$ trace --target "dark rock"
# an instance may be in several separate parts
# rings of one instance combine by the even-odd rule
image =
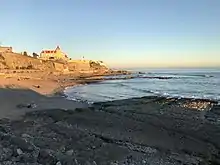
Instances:
[[[18,158],[17,162],[24,163],[36,163],[37,159],[30,153],[24,153],[26,154],[19,155]]]
[[[9,132],[8,131],[5,127],[1,126],[0,127],[0,132],[5,133]]]
[[[34,150],[34,146],[30,143],[26,141],[26,140],[19,137],[13,136],[11,136],[11,138],[10,136],[8,140],[12,143],[10,144],[13,144],[21,149],[21,150],[29,152],[29,151],[33,151]]]
[[[68,165],[89,164],[93,165],[122,164],[173,164],[177,165],[186,164],[198,164],[202,162],[213,164],[219,164],[219,155],[220,141],[219,126],[218,122],[211,122],[204,117],[214,118],[219,119],[220,110],[220,106],[215,106],[209,111],[190,110],[190,108],[182,106],[184,104],[189,105],[195,102],[204,102],[204,100],[200,100],[169,98],[152,96],[147,97],[108,102],[104,103],[97,103],[90,108],[78,109],[75,111],[66,111],[59,109],[55,109],[30,112],[23,117],[25,118],[14,121],[9,121],[5,122],[0,120],[0,164],[13,164],[20,165],[31,164],[35,165],[39,164]],[[19,148],[22,152],[18,151]]]
[[[81,113],[79,112],[83,112],[87,110],[86,108],[76,108],[75,111]]]
[[[41,150],[40,150],[37,160],[37,162],[45,165],[55,165],[58,161],[56,157],[54,156],[52,151],[50,150],[43,149]]]
[[[16,162],[10,161],[5,161],[0,163],[2,164],[0,165],[21,165],[21,164]],[[23,165],[23,164],[22,163],[22,165]]]
[[[21,135],[23,139],[24,138],[33,138],[29,135],[24,133],[24,134]]]
[[[29,103],[31,104],[19,104],[18,103],[17,108],[23,109],[21,108],[36,108],[38,106],[34,103]]]
[[[73,165],[74,163],[74,157],[73,156],[59,155],[58,154],[57,159],[60,160],[56,163],[59,163],[63,165]]]
[[[55,164],[58,165],[62,165],[60,161],[59,161]]]
[[[4,148],[3,146],[0,146],[0,163],[1,161],[10,160],[11,156],[12,158],[13,152],[12,150],[8,148]]]
[[[40,86],[38,85],[34,85],[35,88],[40,88]]]
[[[66,151],[66,155],[71,156],[73,155],[74,151],[73,149]]]
[[[11,121],[7,118],[3,118],[1,119],[0,120],[0,124],[4,124],[5,125],[6,124],[10,124]]]

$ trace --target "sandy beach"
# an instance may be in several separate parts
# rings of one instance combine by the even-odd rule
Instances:
[[[88,104],[75,101],[70,101],[62,98],[63,94],[63,90],[67,87],[73,86],[79,84],[93,83],[103,81],[102,75],[90,73],[83,73],[75,72],[67,74],[63,74],[59,72],[51,74],[50,72],[44,72],[35,70],[31,71],[27,71],[21,72],[16,71],[16,74],[12,71],[0,74],[0,102],[2,109],[1,108],[0,118],[4,118],[15,119],[19,118],[27,112],[45,109],[51,109],[56,108],[65,110],[70,109],[74,110],[76,108],[88,107]],[[120,72],[107,73],[106,75],[110,75],[125,74]],[[36,107],[32,108],[26,108],[25,105],[27,106],[32,104]],[[19,108],[19,105],[23,105],[23,108]]]
[[[58,108],[63,109],[73,109],[88,106],[85,104],[81,103],[67,100],[55,95],[57,92],[61,92],[67,86],[73,86],[77,84],[76,82],[72,81],[71,82],[65,81],[64,83],[64,76],[58,76],[38,73],[31,74],[27,73],[22,75],[20,74],[12,74],[5,76],[0,76],[0,88],[1,86],[0,93],[1,108],[0,118],[4,118],[17,119],[23,115],[27,112],[35,110],[48,109]],[[24,106],[28,106],[29,104],[33,104],[35,108],[28,108]]]
[[[98,78],[92,79],[79,79],[78,75],[67,76],[61,75],[48,75],[42,78],[37,74],[29,74],[29,78],[16,75],[12,75],[0,78],[0,101],[1,107],[0,118],[0,164],[9,164],[62,165],[96,165],[129,165],[133,164],[140,165],[180,165],[184,164],[205,165],[220,164],[220,159],[219,154],[220,150],[219,135],[219,105],[215,102],[210,100],[182,99],[169,99],[162,97],[147,97],[98,103],[88,107],[88,104],[67,100],[56,94],[60,92],[64,87],[75,85],[81,83],[96,82]]]

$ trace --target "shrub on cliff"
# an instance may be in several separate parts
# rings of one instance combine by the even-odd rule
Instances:
[[[90,68],[92,68],[96,69],[100,68],[100,64],[95,62],[96,61],[90,61],[89,64],[90,64]]]
[[[34,51],[32,55],[34,58],[38,58],[40,56],[36,53]]]
[[[24,51],[23,54],[24,56],[28,56],[28,55],[26,51]]]

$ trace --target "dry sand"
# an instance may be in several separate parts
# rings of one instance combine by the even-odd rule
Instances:
[[[17,74],[4,76],[0,76],[0,103],[1,107],[0,114],[0,118],[4,118],[17,119],[23,115],[27,112],[39,110],[51,109],[55,108],[62,109],[72,109],[85,107],[89,106],[87,104],[68,100],[64,99],[59,96],[55,96],[54,93],[58,92],[67,86],[72,86],[77,84],[73,81],[63,81],[65,76],[60,77],[58,76],[53,76],[53,75],[41,78],[38,78],[40,73],[34,75],[26,74],[25,76],[21,76]],[[33,107],[29,108],[22,107],[20,106],[26,104],[34,104],[34,109]]]

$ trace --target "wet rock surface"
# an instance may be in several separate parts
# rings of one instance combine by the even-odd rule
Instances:
[[[154,97],[145,97],[139,98],[101,103],[97,103],[92,107],[84,109],[76,109],[76,111],[55,109],[27,113],[22,120],[14,121],[3,119],[0,122],[0,164],[5,165],[38,165],[42,164],[49,165],[132,165],[180,165],[184,164],[189,165],[208,165],[220,163],[220,126],[218,121],[220,113],[220,106],[215,102],[207,100],[173,99]]]

